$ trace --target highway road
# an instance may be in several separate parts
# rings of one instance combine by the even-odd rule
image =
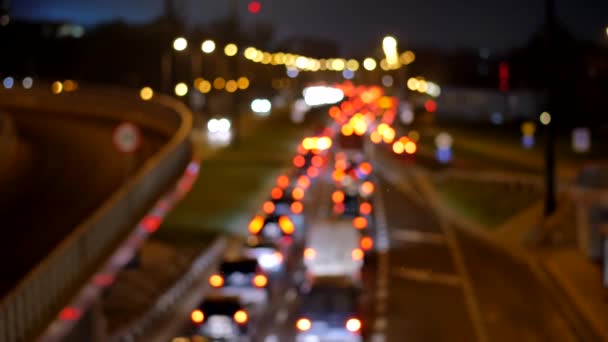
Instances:
[[[578,331],[568,308],[563,307],[528,264],[512,254],[469,233],[445,218],[435,208],[415,181],[409,175],[406,163],[397,172],[400,177],[385,177],[387,173],[382,162],[376,159],[377,190],[375,201],[376,241],[378,246],[383,239],[389,242],[387,250],[381,248],[368,258],[364,271],[364,292],[362,298],[364,337],[369,341],[594,341],[584,332]],[[274,286],[269,306],[255,319],[256,329],[255,341],[290,341],[294,339],[296,312],[300,300],[292,283],[297,268],[290,274],[283,275]],[[320,180],[306,197],[312,205],[307,206],[308,218],[322,217],[327,214],[330,190],[329,181]],[[183,336],[187,333],[181,328],[163,336]],[[188,317],[177,317],[184,325]],[[151,339],[146,340],[160,341],[164,339]]]
[[[144,131],[142,145],[136,157],[131,159],[117,152],[111,141],[112,131],[118,122],[88,119],[41,111],[33,112],[3,107],[15,122],[24,158],[20,162],[19,172],[0,192],[12,195],[0,197],[1,234],[3,243],[0,249],[0,264],[3,271],[0,277],[0,295],[6,293],[31,269],[40,261],[81,222],[85,219],[124,182],[128,173],[138,168],[167,141],[167,137],[150,131]]]

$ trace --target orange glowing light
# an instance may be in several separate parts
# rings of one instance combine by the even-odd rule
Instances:
[[[372,194],[375,188],[373,183],[369,181],[366,181],[361,184],[361,192],[366,195],[368,195]]]
[[[293,199],[298,200],[298,201],[303,199],[305,194],[304,190],[301,188],[297,187],[293,189],[292,194]]]
[[[267,214],[272,214],[275,210],[275,206],[273,202],[271,201],[266,201],[263,205],[263,211]]]
[[[365,175],[370,175],[373,170],[373,168],[371,164],[367,162],[364,162],[359,165],[359,167],[360,171]]]
[[[361,248],[366,251],[368,251],[372,249],[373,245],[373,240],[371,237],[367,236],[366,236],[362,238],[360,242]]]
[[[333,209],[335,214],[340,214],[344,213],[345,207],[343,203],[335,203]]]
[[[253,280],[253,283],[255,287],[261,288],[265,287],[268,283],[268,280],[266,276],[262,275],[256,275]]]
[[[349,124],[344,124],[341,129],[341,133],[345,136],[351,136],[354,132],[354,131],[353,127]]]
[[[310,180],[307,176],[303,175],[299,177],[297,181],[299,187],[306,189],[310,187]]]
[[[337,118],[340,114],[341,113],[339,108],[337,106],[333,106],[329,109],[329,113],[330,117],[335,118]]]
[[[305,157],[301,155],[298,155],[293,158],[293,163],[295,167],[300,168],[304,167],[306,162]]]
[[[370,215],[372,210],[372,206],[370,203],[366,202],[362,203],[361,204],[359,210],[362,215]]]
[[[295,228],[293,224],[290,219],[286,216],[281,216],[279,219],[279,225],[284,234],[290,235],[294,233]]]
[[[233,316],[234,319],[236,323],[242,324],[246,323],[248,320],[248,316],[246,312],[242,310],[238,310]]]
[[[392,148],[393,152],[396,154],[400,154],[404,153],[404,145],[401,141],[397,141],[393,143]]]
[[[302,141],[302,145],[306,150],[310,150],[316,147],[316,142],[314,138],[308,137]]]
[[[414,142],[410,141],[408,141],[405,145],[405,152],[409,154],[414,154],[417,150],[417,146]]]
[[[340,203],[344,202],[345,196],[343,192],[339,190],[332,192],[332,201],[335,203]]]
[[[364,253],[360,248],[356,248],[352,250],[351,255],[353,260],[358,261],[362,260],[364,256]]]
[[[289,182],[289,177],[285,175],[282,175],[277,178],[277,186],[279,186],[281,188],[286,188],[288,185],[289,187],[290,180]]]
[[[306,260],[314,260],[317,254],[316,250],[310,247],[304,249],[303,255]]]
[[[264,218],[260,216],[255,216],[250,223],[248,227],[248,229],[251,234],[258,234],[263,227],[264,223]]]
[[[297,329],[301,331],[307,331],[311,329],[311,321],[305,318],[301,318],[303,319],[299,319],[296,324]]]
[[[293,214],[300,214],[302,213],[304,208],[302,203],[298,201],[294,202],[290,205],[290,208]]]
[[[311,178],[315,178],[319,175],[319,171],[317,167],[312,166],[307,169],[307,175]]]
[[[217,274],[213,274],[215,275],[210,276],[209,280],[209,284],[213,287],[218,288],[224,285],[224,281],[223,277]]]
[[[382,142],[382,135],[376,131],[373,131],[370,135],[370,139],[374,144],[378,144]]]
[[[339,182],[343,181],[345,177],[345,175],[344,171],[340,170],[335,170],[332,175],[332,179],[333,177],[334,181]]]
[[[312,165],[316,167],[321,167],[323,164],[323,158],[321,156],[317,155],[315,155],[311,160]]]
[[[368,223],[367,219],[364,217],[363,217],[360,216],[353,219],[352,223],[355,228],[359,230],[365,229],[367,227]]]
[[[280,188],[276,187],[272,189],[271,193],[271,197],[276,200],[281,199],[279,198],[283,197],[283,190]]]
[[[335,165],[335,169],[340,170],[345,170],[347,166],[347,164],[346,160],[342,159],[338,159],[340,160],[336,160]]]
[[[195,323],[199,324],[203,322],[205,317],[202,311],[197,309],[197,310],[192,311],[191,316],[190,316],[192,321]]]

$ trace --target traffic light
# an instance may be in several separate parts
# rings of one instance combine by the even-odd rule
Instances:
[[[507,92],[509,89],[509,67],[508,62],[504,61],[499,64],[499,88],[501,92]]]
[[[261,3],[258,1],[251,1],[250,3],[249,1],[248,8],[249,12],[253,14],[258,14],[261,9]]]

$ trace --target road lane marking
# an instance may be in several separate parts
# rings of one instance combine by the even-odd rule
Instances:
[[[438,220],[439,226],[441,230],[445,235],[448,248],[450,250],[457,272],[461,275],[464,295],[467,309],[469,313],[478,342],[487,342],[488,338],[482,322],[482,317],[479,307],[479,302],[475,294],[471,281],[470,275],[467,270],[462,251],[459,245],[455,234],[446,217],[442,212],[438,204],[440,200],[432,185],[428,179],[418,170],[413,175],[416,179],[423,194]]]
[[[420,282],[433,283],[444,285],[453,286],[459,286],[462,284],[462,280],[460,276],[454,275],[434,272],[430,270],[426,269],[418,269],[401,267],[397,267],[392,270],[392,274],[395,276],[406,279]]]
[[[274,335],[268,335],[264,340],[264,342],[278,342],[279,340],[277,336],[273,334]]]
[[[423,232],[410,229],[394,229],[391,233],[392,239],[397,240],[408,242],[430,243],[435,244],[445,244],[445,239],[444,235],[439,233]]]

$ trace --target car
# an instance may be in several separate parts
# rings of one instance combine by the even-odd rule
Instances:
[[[361,236],[360,232],[353,228],[351,221],[337,220],[318,221],[311,226],[306,239],[305,248],[303,252],[304,264],[308,278],[335,276],[344,276],[349,277],[355,282],[360,282],[361,269],[363,265],[364,252],[361,248]]]
[[[267,290],[269,281],[267,276],[264,273],[256,258],[242,257],[235,259],[223,260],[220,264],[217,272],[213,274],[209,277],[209,284],[219,293],[226,295],[231,295],[238,296],[244,304],[248,305],[252,304],[257,305],[265,303],[268,296]]]
[[[247,310],[240,301],[239,297],[233,296],[210,296],[202,301],[190,314],[191,323],[194,336],[200,336],[207,339],[214,340],[245,341],[249,341],[248,334],[251,331],[249,314]]]
[[[302,201],[306,191],[301,187],[297,186],[292,188],[284,188],[276,187],[271,190],[271,198],[263,203],[263,210],[267,215],[288,216],[297,227],[302,227],[304,223],[303,214],[304,207]]]
[[[258,263],[263,270],[268,273],[275,273],[281,271],[284,266],[285,256],[286,252],[279,244],[274,241],[261,239],[251,235],[245,242],[243,253],[246,257],[257,259]]]
[[[341,190],[335,190],[332,194],[332,200],[334,204],[333,209],[333,213],[336,218],[352,220],[353,227],[362,231],[367,230],[371,227],[372,219],[372,210],[373,208],[372,203],[362,198],[356,194],[346,194]]]
[[[296,342],[317,341],[333,341],[356,342],[362,341],[362,324],[359,305],[359,288],[350,282],[350,278],[340,277],[315,278],[309,290],[301,294],[300,306],[297,311],[296,325]]]
[[[269,239],[280,243],[283,245],[290,245],[292,241],[292,236],[295,232],[296,228],[293,222],[288,216],[282,215],[278,215],[275,213],[264,215],[256,215],[250,222],[248,228],[250,234],[263,239]]]

